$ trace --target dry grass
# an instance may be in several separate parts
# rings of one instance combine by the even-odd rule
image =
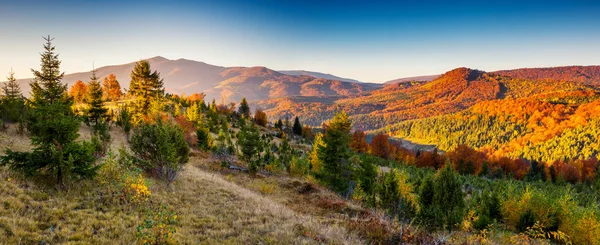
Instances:
[[[155,206],[159,203],[165,203],[178,215],[174,242],[182,244],[358,244],[365,243],[357,235],[347,231],[342,225],[333,224],[327,220],[298,212],[271,199],[285,194],[275,182],[271,183],[266,179],[252,189],[226,180],[225,176],[208,172],[196,166],[213,161],[208,154],[199,153],[191,158],[192,164],[187,165],[171,189],[156,180],[151,187],[152,195],[148,204],[144,206],[106,204],[101,197],[97,180],[88,180],[75,183],[66,191],[58,191],[33,181],[24,179],[5,168],[0,168],[0,238],[0,244],[131,244],[135,242],[136,228],[143,220],[146,207]],[[5,132],[0,132],[0,147],[9,147],[14,150],[30,150],[29,139],[25,136],[19,136],[12,128]],[[114,150],[127,142],[118,129],[112,129],[111,133],[113,141],[112,146]],[[89,132],[84,125],[80,131],[82,139],[89,139]],[[245,179],[244,175],[235,175],[232,179],[239,178]],[[260,193],[262,187],[264,194]]]

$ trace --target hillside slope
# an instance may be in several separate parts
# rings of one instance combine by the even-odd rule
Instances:
[[[258,189],[251,189],[231,181],[231,176],[235,179],[246,175],[233,173],[227,179],[221,174],[207,171],[206,167],[216,160],[207,155],[200,154],[192,157],[172,187],[167,187],[159,181],[153,181],[150,189],[152,204],[162,203],[168,205],[177,215],[175,241],[180,244],[317,244],[324,242],[342,244],[362,244],[366,242],[342,226],[331,224],[346,221],[328,218],[328,210],[313,206],[308,202],[302,202],[304,210],[325,210],[324,216],[316,216],[310,213],[296,211],[291,207],[274,199],[285,200],[299,194],[293,189],[288,192],[280,191],[268,194],[261,194]],[[0,167],[0,195],[4,203],[0,206],[0,244],[31,244],[48,243],[55,244],[78,243],[105,244],[132,244],[136,239],[136,227],[143,222],[146,207],[138,207],[129,205],[107,204],[104,197],[95,195],[100,187],[96,179],[80,181],[66,192],[46,188],[32,180],[27,180],[3,167]],[[5,132],[0,132],[0,144],[16,150],[25,150],[29,148],[28,139],[24,136],[18,136],[12,128]],[[246,183],[265,183],[279,189],[285,188],[279,186],[295,180],[271,178],[272,184],[260,179],[244,181]],[[344,202],[339,198],[325,190],[319,190],[322,194],[314,194],[314,198],[333,198],[332,202]],[[122,134],[121,130],[112,130],[113,139],[118,139],[113,145],[121,144]]]

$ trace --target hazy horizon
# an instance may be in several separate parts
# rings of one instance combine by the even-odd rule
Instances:
[[[183,58],[220,66],[263,66],[276,70],[300,70],[320,72],[367,82],[383,82],[404,77],[439,74],[457,67],[466,67],[490,71],[528,67],[540,67],[600,64],[600,35],[593,31],[599,24],[600,3],[592,1],[530,1],[526,3],[514,1],[463,1],[451,4],[439,2],[417,3],[368,3],[364,1],[329,1],[325,3],[310,1],[295,3],[288,1],[263,1],[250,3],[241,1],[178,1],[166,3],[151,1],[122,3],[115,1],[95,3],[60,1],[53,3],[33,1],[0,4],[0,20],[6,24],[0,27],[4,45],[0,46],[0,77],[4,78],[12,68],[18,78],[31,78],[30,68],[39,69],[39,54],[42,50],[43,36],[52,35],[62,62],[61,69],[67,73],[85,72],[92,69],[92,63],[97,67],[129,63],[141,59],[161,56],[173,60]]]

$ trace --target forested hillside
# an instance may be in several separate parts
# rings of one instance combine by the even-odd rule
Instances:
[[[205,101],[205,94],[177,95],[166,93],[165,82],[147,59],[136,62],[130,73],[129,88],[124,94],[115,76],[98,77],[95,69],[88,78],[70,87],[62,81],[61,62],[50,37],[46,37],[39,70],[33,68],[32,95],[26,100],[12,72],[2,90],[0,102],[0,192],[0,231],[1,243],[16,244],[110,243],[139,244],[501,244],[600,244],[600,168],[597,160],[600,119],[600,102],[596,88],[574,82],[531,81],[500,76],[466,68],[455,69],[431,82],[401,83],[365,93],[359,85],[300,76],[296,90],[305,96],[277,97],[263,103],[273,109],[285,106],[298,109],[277,111],[286,118],[273,117],[257,107],[253,110],[244,96],[239,102],[221,103]],[[245,93],[241,85],[254,86],[280,74],[262,67],[227,69],[222,87]],[[389,134],[436,145],[445,152],[407,149],[390,138]],[[372,125],[377,115],[386,115],[380,123],[400,122],[374,133],[355,129]],[[309,127],[301,117],[307,114],[321,120],[321,128]],[[292,86],[286,81],[268,80],[274,86]]]

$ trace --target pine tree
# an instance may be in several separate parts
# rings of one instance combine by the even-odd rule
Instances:
[[[284,134],[283,133],[282,139],[282,143],[279,145],[278,150],[279,162],[289,170],[290,164],[292,160],[293,155],[292,153],[292,149],[289,143],[289,141],[286,135]]]
[[[362,160],[359,164],[360,168],[358,170],[358,181],[361,187],[365,194],[367,201],[371,205],[375,205],[375,192],[374,194],[376,184],[377,174],[377,167],[371,162],[367,160]]]
[[[302,134],[302,124],[300,122],[298,117],[296,116],[294,121],[293,128],[293,133],[296,135],[301,136]]]
[[[104,95],[104,99],[108,101],[114,101],[118,100],[121,96],[122,94],[120,85],[115,75],[113,74],[109,74],[108,76],[104,78],[102,85],[103,95]]]
[[[19,84],[16,82],[16,78],[14,77],[14,73],[15,72],[11,71],[8,76],[3,88],[2,89],[3,95],[3,99],[8,100],[21,100],[23,97]]]
[[[0,94],[0,120],[7,122],[20,122],[23,117],[23,113],[25,110],[24,102],[24,98],[21,92],[19,84],[16,82],[16,78],[14,76],[14,72],[11,71],[9,74]]]
[[[58,58],[58,54],[54,53],[55,48],[51,43],[53,39],[48,36],[44,47],[45,51],[41,55],[41,71],[32,70],[35,77],[31,83],[32,95],[30,100],[31,112],[27,123],[27,127],[31,135],[31,141],[34,148],[32,152],[15,152],[7,150],[1,162],[10,165],[12,169],[19,170],[30,176],[39,174],[44,171],[55,178],[59,187],[64,185],[64,180],[72,176],[87,177],[95,175],[97,168],[94,164],[93,148],[91,144],[87,142],[80,143],[75,141],[79,136],[78,132],[80,123],[71,109],[73,102],[72,98],[67,94],[67,85],[60,82],[64,75],[59,70],[61,62]]]
[[[291,128],[292,126],[290,122],[288,117],[286,117],[283,123],[283,131],[286,133],[291,134],[292,132],[292,128]]]
[[[238,144],[240,147],[242,159],[251,167],[255,162],[259,156],[263,149],[263,143],[260,137],[260,133],[257,127],[250,122],[242,122],[242,123],[238,137]]]
[[[96,71],[93,69],[88,86],[88,91],[86,100],[89,105],[86,115],[86,123],[92,126],[96,126],[101,123],[104,123],[108,119],[107,108],[104,107],[104,99],[103,92],[97,77],[96,76]]]
[[[451,164],[446,164],[446,166],[438,171],[434,179],[434,194],[432,200],[432,206],[436,213],[436,220],[435,224],[442,226],[450,230],[462,221],[465,207],[464,197],[458,175],[453,169]]]
[[[332,120],[328,122],[325,128],[325,132],[323,137],[324,147],[319,148],[318,156],[322,164],[322,168],[318,177],[328,186],[336,192],[345,196],[349,193],[351,181],[353,180],[353,167],[350,161],[351,151],[349,145],[351,138],[350,132],[352,125],[346,113],[342,111],[335,116]]]
[[[133,105],[131,107],[134,120],[138,122],[153,115],[151,115],[152,109],[160,109],[160,106],[157,106],[162,100],[164,96],[164,92],[163,81],[160,77],[160,75],[157,71],[151,72],[150,65],[147,60],[142,60],[136,63],[131,73],[131,79],[130,88],[128,92],[134,99]]]
[[[275,123],[274,127],[277,129],[282,130],[283,126],[283,121],[282,123],[281,119],[277,119],[279,120]]]
[[[312,172],[318,175],[320,173],[322,166],[322,162],[319,158],[319,156],[318,152],[322,150],[320,149],[326,145],[323,141],[323,134],[321,133],[317,133],[313,142],[311,153],[309,155],[309,160]]]
[[[246,100],[246,98],[242,98],[238,111],[241,116],[246,119],[249,119],[250,117],[250,109],[248,104]]]

